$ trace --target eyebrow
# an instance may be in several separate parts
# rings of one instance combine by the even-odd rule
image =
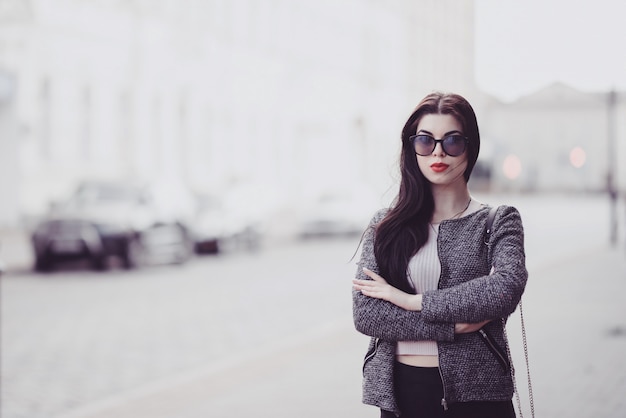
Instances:
[[[457,130],[453,130],[446,133],[442,136],[445,137],[454,134],[458,134],[463,135],[463,133]],[[426,130],[421,129],[421,130],[418,131],[417,134],[422,133],[429,135],[433,137],[434,137],[434,134]]]

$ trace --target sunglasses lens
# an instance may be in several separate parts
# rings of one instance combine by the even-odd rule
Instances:
[[[435,140],[431,136],[425,135],[416,135],[413,140],[415,151],[418,155],[425,156],[430,155],[433,151],[435,147]]]
[[[466,139],[459,135],[452,135],[445,138],[442,143],[443,148],[445,153],[451,156],[457,156],[461,155],[465,151],[466,145]]]

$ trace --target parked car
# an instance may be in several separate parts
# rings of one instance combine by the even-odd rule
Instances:
[[[195,252],[199,254],[214,253],[219,252],[220,242],[224,238],[223,221],[224,210],[218,198],[210,195],[197,196],[197,210],[192,223],[191,234],[194,244]]]
[[[303,238],[349,236],[354,236],[362,234],[367,226],[371,217],[377,208],[376,201],[371,193],[362,193],[351,190],[327,190],[318,194],[312,199],[304,201],[301,206],[298,229],[298,237]]]
[[[262,238],[262,222],[245,211],[245,207],[238,207],[230,204],[230,200],[213,195],[205,194],[197,196],[197,211],[190,227],[190,234],[194,242],[195,249],[198,254],[217,253],[225,247],[243,247],[247,249],[254,249],[258,247]]]
[[[125,268],[133,268],[146,263],[180,263],[186,261],[192,252],[186,227],[176,219],[160,216],[149,189],[126,183],[108,182],[83,182],[69,199],[56,205],[52,211],[38,224],[32,234],[32,240],[35,257],[35,269],[39,271],[50,270],[56,262],[65,259],[89,259],[94,269],[102,270],[107,268],[107,262],[110,257],[118,257]]]

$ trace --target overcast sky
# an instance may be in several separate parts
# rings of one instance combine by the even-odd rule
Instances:
[[[476,78],[480,88],[504,100],[511,100],[534,91],[556,81],[560,81],[584,91],[609,90],[612,86],[626,91],[626,0],[476,0]]]

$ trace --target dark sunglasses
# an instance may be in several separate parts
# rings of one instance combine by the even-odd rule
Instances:
[[[448,155],[454,157],[462,155],[465,151],[468,142],[468,138],[458,134],[449,135],[441,139],[436,139],[429,135],[423,134],[420,134],[409,137],[413,144],[416,154],[422,156],[427,156],[432,154],[436,147],[437,143],[441,143],[444,152]]]

